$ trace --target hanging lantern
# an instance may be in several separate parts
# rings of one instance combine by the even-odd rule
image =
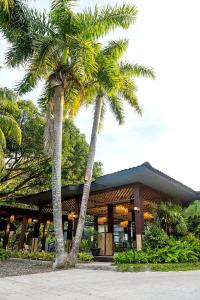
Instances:
[[[15,216],[13,215],[10,216],[10,221],[11,223],[14,222],[15,218]]]
[[[117,205],[115,208],[115,213],[117,214],[124,215],[128,215],[128,208],[124,207],[126,206],[121,205]]]
[[[125,221],[121,221],[120,223],[120,227],[126,228],[127,226],[128,228],[128,221],[126,219]]]
[[[32,222],[32,218],[28,218],[28,222],[27,220],[28,224],[29,226]]]
[[[152,220],[154,218],[153,214],[147,211],[145,212],[144,213],[144,220]]]
[[[78,216],[78,215],[75,214],[75,212],[72,212],[68,214],[68,220],[73,220],[79,217]]]
[[[103,225],[107,222],[107,218],[105,217],[98,217],[97,223],[99,224],[97,225]]]
[[[135,212],[139,213],[140,211],[140,207],[133,206],[135,207],[133,208]]]
[[[51,221],[49,220],[48,221],[47,219],[46,224],[48,227],[51,223]]]

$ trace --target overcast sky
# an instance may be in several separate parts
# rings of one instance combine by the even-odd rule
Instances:
[[[108,39],[114,39],[125,37],[129,39],[130,43],[129,49],[124,58],[133,63],[138,63],[154,67],[157,78],[154,82],[146,79],[137,81],[138,89],[138,95],[143,111],[143,118],[137,116],[135,112],[126,106],[126,123],[122,126],[118,126],[111,114],[107,113],[103,129],[99,137],[96,159],[102,162],[104,167],[104,174],[136,166],[148,160],[155,167],[196,190],[200,190],[200,140],[199,136],[200,86],[200,20],[199,16],[200,6],[199,0],[127,0],[125,1],[136,5],[139,9],[138,20],[127,32],[119,30]],[[81,110],[75,122],[84,134],[89,142],[92,122],[92,110]],[[12,88],[23,72],[18,70],[12,71],[4,69],[0,73],[0,85]],[[50,1],[46,0],[41,1],[36,0],[31,3],[41,9],[48,8]],[[41,84],[37,89],[23,97],[36,101],[41,89]],[[7,45],[1,38],[0,49],[0,65],[3,65],[3,58]],[[88,6],[93,6],[96,1],[90,0],[81,0],[79,9]],[[98,0],[98,6],[108,3],[116,3],[120,4],[124,2],[120,0]]]

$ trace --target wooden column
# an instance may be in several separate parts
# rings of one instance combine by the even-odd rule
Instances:
[[[67,252],[69,253],[71,249],[72,245],[73,229],[73,220],[68,220],[68,224],[67,235]]]
[[[108,233],[112,233],[113,234],[114,223],[114,219],[113,206],[114,205],[110,204],[108,206],[108,216],[107,214],[108,221],[107,219],[108,223]]]
[[[20,237],[20,240],[18,249],[21,250],[23,250],[24,246],[25,239],[25,235],[27,230],[27,217],[25,216],[24,218],[23,216],[22,225]]]
[[[105,246],[106,248],[106,255],[111,256],[109,255],[113,255],[114,243],[114,211],[113,206],[112,204],[108,204],[107,209],[107,218],[108,230],[106,236]]]
[[[136,246],[137,250],[143,249],[142,248],[142,236],[144,233],[144,222],[143,203],[143,196],[142,189],[140,185],[135,185],[134,188],[134,205],[135,219],[135,223],[136,241]]]
[[[10,227],[11,225],[9,221],[8,221],[6,226],[5,233],[5,237],[3,243],[3,247],[6,249],[9,239],[10,231]]]
[[[36,252],[38,248],[38,239],[40,235],[40,220],[36,220],[38,221],[34,224],[34,229],[33,233],[32,244],[31,250],[32,252]]]

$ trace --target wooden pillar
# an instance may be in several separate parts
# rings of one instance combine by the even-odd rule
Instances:
[[[67,235],[67,252],[69,253],[71,249],[72,245],[73,228],[73,220],[68,220],[68,224]]]
[[[8,221],[6,226],[5,233],[5,237],[3,243],[3,247],[6,249],[9,239],[10,231],[10,227],[11,225],[9,221]]]
[[[38,239],[40,235],[40,220],[37,220],[37,222],[35,222],[34,227],[32,242],[31,252],[32,250],[32,252],[36,252],[38,248]]]
[[[144,233],[144,222],[143,203],[143,198],[142,189],[140,185],[135,185],[134,188],[134,205],[135,219],[135,223],[136,241],[136,246],[137,250],[143,249],[142,248],[142,236]]]
[[[23,216],[22,225],[20,237],[20,240],[18,249],[21,250],[23,250],[24,246],[25,239],[25,235],[27,230],[27,217],[25,216],[24,218]]]
[[[113,235],[114,223],[114,219],[113,206],[114,205],[110,204],[108,206],[108,220],[107,218],[108,222],[108,233],[112,233]]]
[[[107,209],[107,220],[108,228],[106,236],[105,247],[106,245],[106,255],[113,255],[114,243],[114,209],[112,204],[108,204]]]

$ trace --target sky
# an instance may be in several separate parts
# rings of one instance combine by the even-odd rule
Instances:
[[[199,132],[200,126],[199,122],[200,102],[200,45],[199,36],[200,20],[199,16],[200,6],[199,0],[127,0],[125,1],[136,5],[139,11],[136,23],[127,31],[118,30],[107,37],[106,41],[124,37],[129,39],[129,48],[124,58],[127,61],[153,67],[156,74],[156,80],[140,79],[136,81],[138,88],[137,94],[143,111],[143,117],[138,116],[130,107],[125,106],[126,114],[126,123],[119,127],[108,108],[106,115],[103,128],[99,135],[96,159],[102,162],[105,174],[139,165],[147,161],[160,170],[196,190],[200,190],[200,141]],[[86,136],[89,143],[92,124],[92,117],[93,109],[81,110],[75,121],[76,124]],[[4,67],[0,74],[0,85],[13,88],[23,74],[23,70],[8,70]],[[42,83],[35,90],[24,96],[24,99],[31,99],[36,103],[41,91]],[[35,0],[30,3],[39,9],[48,9],[51,0]],[[6,42],[1,37],[0,44],[0,66],[4,63],[3,59],[7,46]],[[93,7],[96,1],[90,0],[80,0],[78,10],[88,6]],[[123,0],[97,0],[99,6],[107,3],[114,4],[123,4]]]

